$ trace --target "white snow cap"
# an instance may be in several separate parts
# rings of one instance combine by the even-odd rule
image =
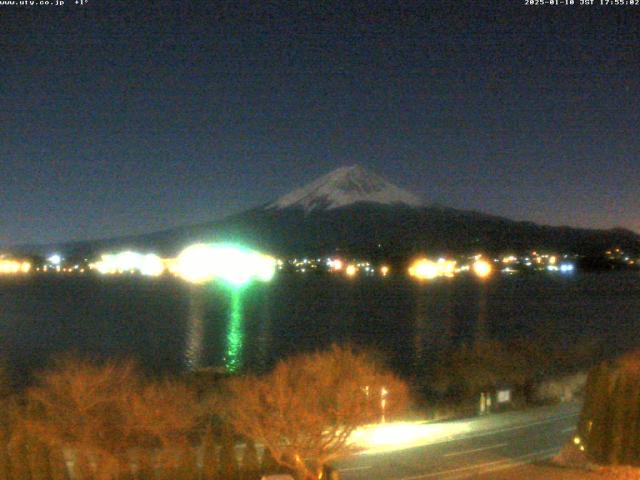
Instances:
[[[368,171],[358,165],[353,166],[341,167],[290,193],[283,196],[265,208],[271,209],[302,208],[307,212],[315,210],[333,209],[363,202],[391,205],[401,204],[411,206],[420,206],[424,204],[419,197],[390,183],[378,175]]]

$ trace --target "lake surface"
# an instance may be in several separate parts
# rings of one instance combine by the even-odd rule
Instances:
[[[276,360],[294,352],[322,348],[334,342],[366,345],[382,352],[397,371],[410,377],[448,348],[484,335],[502,340],[523,340],[569,346],[584,338],[599,338],[608,356],[640,345],[640,273],[614,273],[602,274],[495,276],[484,284],[471,278],[446,279],[423,285],[404,279],[365,278],[357,280],[302,275],[278,277],[270,284],[257,284],[237,291],[215,286],[194,287],[176,280],[133,277],[91,277],[34,276],[21,278],[0,278],[0,353],[7,357],[20,375],[44,367],[52,354],[70,351],[93,357],[133,357],[148,371],[175,371],[196,366],[224,366],[230,370],[252,369],[259,371],[270,367]]]

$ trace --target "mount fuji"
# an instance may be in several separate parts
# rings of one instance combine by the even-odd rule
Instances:
[[[384,205],[402,205],[416,207],[423,206],[422,201],[415,195],[392,184],[376,174],[368,171],[358,165],[347,167],[341,167],[325,175],[303,187],[295,190],[268,205],[267,209],[301,208],[306,212],[317,210],[330,210],[360,203],[372,203]]]
[[[420,252],[434,253],[522,252],[534,249],[585,254],[600,253],[615,246],[640,253],[640,235],[624,229],[600,230],[545,226],[476,212],[425,204],[418,196],[402,189],[360,166],[339,168],[275,200],[242,213],[202,224],[185,226],[139,236],[69,243],[65,245],[24,247],[15,251],[46,253],[54,249],[83,256],[126,248],[152,250],[165,255],[174,255],[187,245],[196,242],[223,241],[240,243],[283,256],[341,254],[365,256],[371,259],[405,259]]]

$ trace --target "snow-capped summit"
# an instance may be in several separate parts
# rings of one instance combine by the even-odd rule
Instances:
[[[358,165],[354,166],[341,167],[296,190],[283,196],[266,207],[270,209],[300,208],[307,212],[320,209],[333,209],[363,202],[390,205],[422,206],[422,202],[416,195],[401,189],[387,181],[378,175],[368,171]]]

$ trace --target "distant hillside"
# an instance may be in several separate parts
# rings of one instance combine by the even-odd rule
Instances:
[[[146,235],[42,247],[21,247],[22,251],[50,252],[54,248],[85,255],[123,248],[132,248],[157,251],[172,256],[189,243],[204,241],[229,241],[243,243],[280,255],[325,254],[338,251],[375,257],[405,257],[418,252],[450,252],[454,253],[523,251],[537,249],[584,254],[598,253],[615,246],[640,253],[640,236],[625,229],[597,230],[545,226],[527,222],[520,222],[486,214],[437,206],[423,206],[418,197],[395,186],[360,167],[343,167],[264,206],[214,222],[171,229]]]

